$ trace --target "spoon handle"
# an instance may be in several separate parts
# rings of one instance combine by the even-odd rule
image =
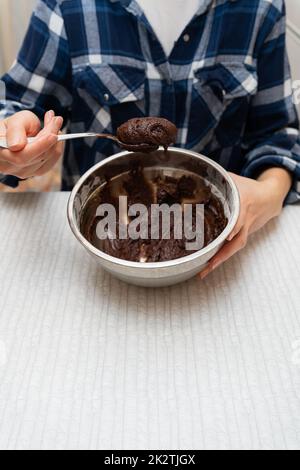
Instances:
[[[58,136],[58,142],[84,138],[93,137],[98,137],[107,138],[116,141],[118,140],[112,135],[107,134],[85,133],[78,133],[76,134],[62,134]],[[7,142],[5,137],[0,137],[0,148],[2,148],[7,149],[8,147]],[[36,137],[31,137],[29,138],[28,139],[28,144],[30,144],[35,142],[39,139]]]

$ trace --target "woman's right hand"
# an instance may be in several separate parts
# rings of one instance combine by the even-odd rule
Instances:
[[[56,117],[54,111],[49,111],[45,114],[44,121],[44,127],[41,131],[41,124],[39,119],[36,115],[29,111],[22,111],[0,122],[0,136],[5,136],[9,147],[8,149],[0,149],[0,174],[16,176],[21,179],[26,179],[35,176],[40,176],[46,173],[55,165],[62,155],[63,151],[63,144],[56,141],[63,124],[63,117]],[[37,137],[37,141],[28,145],[27,137]]]

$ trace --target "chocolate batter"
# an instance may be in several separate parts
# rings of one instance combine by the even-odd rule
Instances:
[[[128,209],[132,204],[141,203],[148,207],[152,204],[165,204],[172,205],[176,203],[192,203],[195,212],[196,204],[205,204],[205,217],[205,247],[219,236],[227,226],[228,221],[225,215],[223,205],[202,177],[195,178],[188,175],[177,178],[160,176],[150,179],[146,176],[145,172],[138,168],[132,171],[120,181],[109,181],[90,202],[82,220],[81,230],[86,239],[97,248],[112,256],[129,261],[141,262],[161,262],[181,258],[194,252],[186,250],[186,239],[177,240],[174,236],[174,221],[171,217],[171,239],[165,241],[162,237],[158,240],[144,239],[135,240],[125,239],[107,240],[103,241],[99,240],[96,234],[96,229],[100,218],[95,216],[96,210],[99,205],[105,203],[111,204],[118,209],[119,204],[118,195],[128,195]],[[151,221],[149,217],[149,233],[151,233]]]
[[[157,147],[162,146],[167,150],[168,147],[176,142],[177,133],[177,129],[175,125],[169,121],[163,118],[151,117],[147,117],[145,118],[135,118],[128,121],[119,127],[117,131],[117,136],[120,141],[126,145],[137,145],[148,144]]]

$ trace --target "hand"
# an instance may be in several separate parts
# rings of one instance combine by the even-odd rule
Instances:
[[[272,219],[280,215],[283,207],[284,201],[291,187],[292,181],[292,177],[286,170],[278,168],[273,168],[264,172],[257,181],[232,174],[231,175],[237,186],[240,194],[241,206],[240,216],[236,226],[223,247],[209,263],[206,269],[200,273],[200,278],[203,279],[231,257],[246,246],[249,235],[259,230]]]
[[[44,121],[44,127],[41,131],[41,123],[37,116],[28,111],[22,111],[7,119],[0,121],[0,135],[5,136],[9,147],[8,149],[0,149],[0,174],[16,176],[21,179],[26,179],[35,176],[40,176],[48,172],[54,166],[61,156],[63,151],[63,144],[57,142],[57,136],[63,124],[63,117],[56,117],[54,112],[50,111],[45,114]],[[35,143],[27,144],[27,137],[37,137],[38,139]]]

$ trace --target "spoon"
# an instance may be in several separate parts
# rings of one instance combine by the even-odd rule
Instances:
[[[58,142],[66,141],[76,139],[87,138],[92,137],[109,139],[115,142],[119,147],[128,151],[149,153],[155,151],[160,147],[157,145],[144,143],[142,144],[127,144],[121,141],[115,136],[108,134],[86,133],[79,133],[77,134],[66,134],[58,135]],[[7,149],[8,145],[5,137],[0,137],[0,148]],[[28,145],[35,142],[39,139],[36,137],[31,137],[28,140]]]

